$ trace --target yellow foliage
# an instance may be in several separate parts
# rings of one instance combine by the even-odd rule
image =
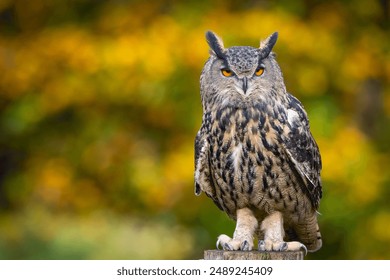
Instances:
[[[194,243],[193,238],[188,230],[179,226],[169,226],[160,221],[149,219],[142,219],[114,214],[108,211],[97,211],[88,215],[73,216],[62,213],[56,214],[47,211],[42,207],[31,205],[29,210],[13,216],[1,216],[0,223],[0,232],[2,239],[9,243],[15,244],[22,247],[26,245],[25,240],[34,239],[46,245],[40,248],[41,258],[47,254],[45,259],[53,259],[55,255],[62,259],[181,259],[190,254]],[[25,259],[32,259],[31,255],[27,255]]]
[[[179,199],[181,199],[182,195],[188,191],[188,187],[193,180],[194,173],[193,168],[190,167],[194,165],[193,145],[188,144],[182,147],[178,147],[169,153],[168,154],[163,165],[163,181],[164,187],[166,191],[166,197],[167,201],[171,207],[175,205]],[[192,143],[192,141],[185,141],[188,143]]]
[[[379,239],[377,240],[383,241],[390,242],[390,234],[389,236],[390,228],[390,212],[386,211],[380,211],[380,212],[373,215],[373,216],[368,223],[367,228],[373,234],[374,238]]]
[[[378,75],[378,65],[375,60],[375,59],[372,55],[366,48],[358,48],[348,55],[342,66],[343,66],[343,71],[345,76],[350,76],[350,77],[358,80],[362,80],[367,77],[374,77]]]
[[[138,142],[137,148],[137,153],[133,155],[132,159],[134,163],[131,172],[127,175],[129,176],[133,186],[139,193],[142,202],[151,207],[161,207],[165,206],[168,201],[165,188],[162,183],[161,172],[161,168],[155,156],[152,151],[148,150],[148,144],[144,142]]]
[[[360,131],[356,127],[348,126],[338,131],[338,134],[332,139],[319,139],[319,144],[323,162],[323,169],[322,176],[323,180],[338,182],[337,190],[329,190],[331,193],[336,192],[344,192],[351,204],[360,205],[364,205],[373,201],[380,195],[380,186],[383,181],[381,162],[374,154],[374,152],[371,148],[368,141]]]
[[[385,112],[387,115],[387,117],[390,117],[390,87],[389,87],[384,90],[384,106]]]
[[[301,90],[300,94],[317,95],[321,95],[325,92],[328,87],[328,78],[323,67],[321,67],[314,65],[303,65],[301,66],[297,66],[297,69],[294,70],[298,72],[297,75],[297,83]]]
[[[63,159],[52,159],[42,165],[38,171],[38,173],[35,179],[35,186],[39,186],[36,190],[40,198],[44,201],[50,204],[61,204],[64,195],[67,191],[71,185],[72,181],[72,176],[71,169],[68,163]]]

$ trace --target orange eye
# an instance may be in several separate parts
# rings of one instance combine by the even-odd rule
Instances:
[[[227,69],[222,69],[221,71],[222,75],[226,77],[230,77],[233,76],[233,72],[231,70]]]
[[[255,75],[257,76],[261,76],[264,72],[264,67],[260,67],[256,70]]]

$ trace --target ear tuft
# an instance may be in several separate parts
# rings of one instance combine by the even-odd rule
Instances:
[[[224,59],[225,55],[225,51],[222,39],[221,39],[214,33],[210,31],[207,31],[206,34],[206,38],[207,42],[210,47],[212,52],[219,58]]]
[[[273,32],[275,33],[271,34],[268,38],[263,41],[260,42],[260,46],[261,56],[263,58],[269,57],[268,56],[271,52],[277,40],[278,36],[278,32]]]

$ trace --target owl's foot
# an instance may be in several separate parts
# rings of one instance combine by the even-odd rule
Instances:
[[[253,235],[258,226],[257,220],[254,216],[252,211],[248,208],[245,208],[237,210],[237,220],[236,227],[233,238],[223,234],[218,237],[217,244],[218,249],[220,244],[223,250],[239,250],[248,251],[253,249]]]
[[[283,215],[279,212],[274,212],[268,216],[264,219],[261,225],[261,229],[264,234],[264,240],[260,240],[258,246],[258,251],[297,251],[304,250],[307,254],[307,249],[305,245],[301,243],[296,241],[286,242],[283,239],[284,235],[283,220]]]
[[[226,235],[222,234],[218,238],[216,245],[217,249],[221,246],[223,250],[226,250],[231,251],[236,250],[249,251],[253,249],[253,240],[243,240],[233,239]]]
[[[303,250],[305,252],[305,256],[307,253],[307,249],[305,245],[297,241],[287,242],[281,241],[273,242],[270,240],[260,240],[258,246],[258,250],[261,251],[299,251]]]

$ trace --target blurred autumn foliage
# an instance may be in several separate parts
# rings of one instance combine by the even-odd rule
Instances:
[[[226,45],[258,45],[260,39],[279,30],[279,39],[275,48],[289,90],[302,101],[308,112],[313,133],[322,152],[324,197],[321,203],[319,220],[324,242],[322,250],[307,257],[314,259],[390,259],[390,233],[390,86],[389,1],[335,1],[232,1],[163,1],[33,0],[0,0],[0,259],[182,259],[201,258],[204,249],[214,248],[218,233],[232,234],[235,225],[204,196],[195,197],[193,190],[193,142],[202,117],[199,90],[199,78],[202,67],[208,56],[208,48],[204,38],[205,31],[213,30],[223,37]]]

